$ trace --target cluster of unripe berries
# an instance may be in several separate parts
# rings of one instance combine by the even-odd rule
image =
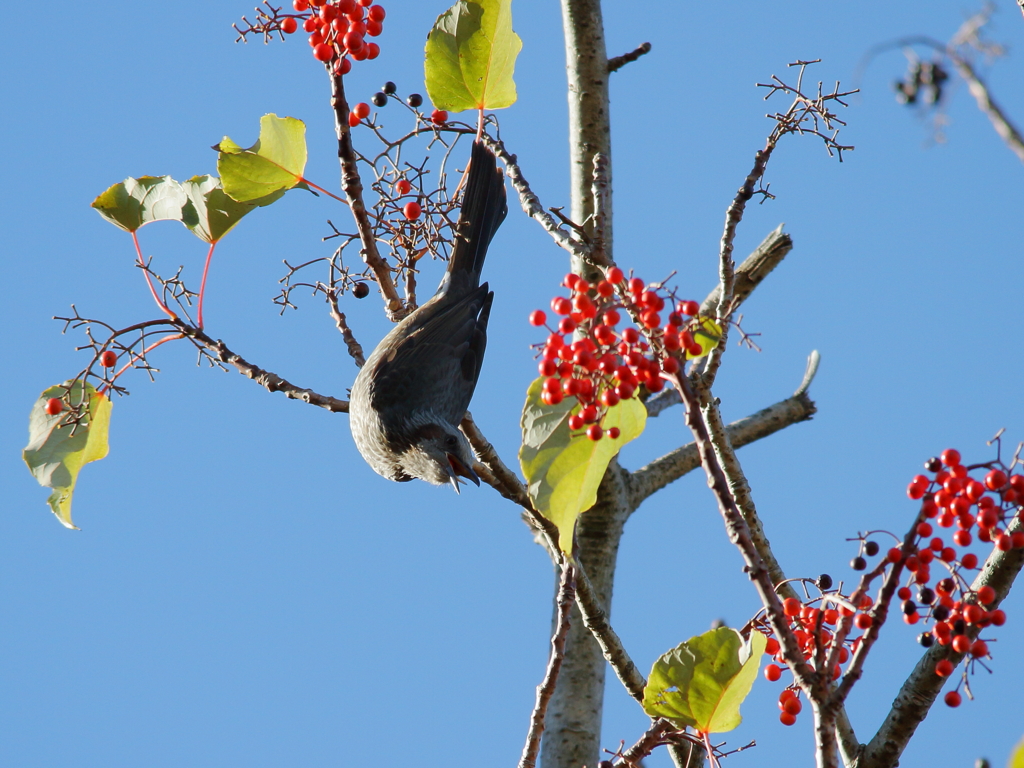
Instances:
[[[627,280],[621,269],[612,266],[598,283],[592,286],[576,274],[567,274],[562,283],[570,292],[569,296],[556,296],[551,303],[551,310],[558,319],[555,327],[549,326],[545,311],[536,310],[529,315],[531,325],[548,328],[550,335],[540,349],[539,373],[543,378],[541,401],[554,406],[570,396],[578,401],[580,409],[569,417],[569,428],[575,432],[585,429],[587,437],[596,441],[606,434],[613,439],[618,437],[618,428],[602,429],[601,422],[608,408],[636,395],[641,385],[653,393],[665,388],[662,374],[677,374],[681,367],[680,358],[704,354],[701,346],[692,335],[700,326],[696,301],[681,301],[672,307],[655,287],[648,286],[638,277]],[[631,325],[618,330],[624,312],[638,320],[643,332]],[[662,326],[661,311],[669,309],[666,325]],[[577,336],[570,343],[566,339],[571,333]]]
[[[348,74],[353,62],[376,58],[380,52],[379,44],[365,41],[367,37],[375,37],[381,34],[386,13],[385,8],[369,0],[294,0],[292,5],[297,14],[277,17],[279,30],[287,35],[297,32],[301,21],[302,29],[309,34],[308,41],[315,59],[322,62],[334,62],[333,71],[339,75]]]

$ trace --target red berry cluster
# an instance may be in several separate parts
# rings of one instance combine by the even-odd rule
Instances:
[[[999,461],[969,466],[963,465],[958,450],[948,449],[938,457],[927,460],[925,468],[932,476],[916,475],[907,488],[909,498],[922,501],[916,551],[906,558],[905,566],[912,573],[911,582],[919,585],[918,599],[921,610],[913,600],[908,586],[899,589],[905,620],[912,625],[920,618],[934,622],[931,631],[919,635],[919,642],[927,648],[937,642],[972,661],[989,655],[988,644],[984,639],[970,640],[968,629],[1004,625],[1006,618],[1004,610],[989,608],[997,598],[994,589],[986,584],[973,592],[959,570],[978,568],[978,555],[973,552],[958,553],[957,548],[963,549],[978,541],[1000,551],[1024,548],[1024,532],[1006,530],[1014,520],[1024,520],[1024,474],[1015,474]],[[950,575],[938,581],[933,591],[929,586],[928,565],[937,559],[949,570]],[[949,659],[943,659],[936,664],[935,673],[942,678],[951,676],[955,667]],[[955,690],[946,693],[945,702],[953,708],[961,703],[961,695]],[[936,535],[935,526],[954,530],[949,545]],[[900,558],[900,549],[889,552],[889,559]]]
[[[828,596],[841,597],[838,592],[829,592],[832,582],[830,576],[822,575],[816,582],[822,591],[822,597],[811,600],[806,604],[793,596],[783,600],[783,610],[805,660],[811,660],[817,653],[819,648],[828,650],[833,642],[834,628],[841,618],[854,615],[854,611],[847,606],[831,601]],[[768,636],[764,653],[774,658],[765,668],[764,675],[769,682],[778,682],[787,668],[779,641],[774,637]],[[784,725],[793,725],[802,707],[798,697],[799,690],[792,685],[782,691],[779,698],[780,720]],[[847,638],[838,651],[837,663],[832,670],[832,679],[837,679],[842,673],[841,665],[846,664],[860,643],[860,637],[853,639]],[[857,613],[854,625],[865,630],[871,622],[856,622],[862,617],[870,619],[869,614]],[[860,608],[865,611],[872,606],[872,599],[866,596],[860,600]],[[770,629],[765,625],[762,630],[770,633]]]
[[[575,432],[585,428],[587,437],[596,441],[607,435],[615,440],[619,433],[617,428],[603,429],[601,422],[608,408],[636,395],[641,384],[651,393],[664,389],[662,374],[674,374],[680,370],[683,352],[692,357],[704,354],[701,346],[692,335],[700,327],[699,306],[695,301],[683,301],[672,307],[660,287],[649,286],[636,276],[627,281],[621,269],[612,266],[596,285],[592,286],[576,274],[565,275],[562,285],[570,290],[570,296],[556,296],[551,302],[551,310],[560,318],[555,329],[548,325],[545,311],[536,310],[529,315],[531,325],[546,327],[551,333],[540,349],[539,373],[544,378],[541,400],[548,405],[556,405],[566,397],[575,397],[581,409],[569,417],[569,428]],[[622,319],[621,309],[638,320],[643,332],[632,326],[617,329]],[[661,312],[668,307],[667,324],[662,327]],[[575,333],[578,337],[568,344],[565,337]]]
[[[333,71],[339,75],[348,74],[353,62],[377,58],[380,52],[379,44],[372,42],[367,42],[365,38],[381,35],[386,12],[382,6],[374,4],[372,0],[293,0],[292,5],[297,14],[278,17],[278,27],[285,35],[296,32],[301,20],[303,30],[310,34],[308,39],[315,59],[322,62],[334,62]]]
[[[997,461],[964,467],[959,451],[949,449],[924,464],[931,477],[917,474],[908,487],[909,498],[922,501],[909,549],[902,543],[882,553],[878,542],[860,536],[860,551],[850,564],[855,571],[867,570],[868,559],[882,554],[884,559],[870,577],[884,573],[889,567],[901,562],[909,578],[896,592],[905,624],[932,623],[932,628],[917,637],[926,649],[937,643],[967,657],[969,666],[990,654],[986,639],[970,639],[969,630],[1004,625],[1006,612],[993,606],[997,597],[994,588],[985,584],[975,591],[961,573],[979,568],[979,556],[973,552],[957,552],[977,540],[1003,551],[1024,547],[1024,532],[1006,532],[1013,519],[1024,520],[1024,477]],[[874,600],[864,594],[854,606],[851,598],[831,589],[832,578],[824,574],[814,582],[822,595],[804,602],[792,596],[783,600],[783,611],[806,661],[816,657],[820,648],[830,653],[834,627],[842,618],[851,617],[854,628],[866,632],[875,624]],[[765,651],[774,660],[764,669],[765,678],[773,682],[780,680],[787,666],[779,645],[766,623],[758,621],[759,630],[769,635]],[[792,726],[801,707],[794,684],[780,695],[781,722]],[[859,647],[863,637],[847,638],[837,652],[837,665],[830,671],[834,680],[842,674],[841,668]],[[956,668],[950,659],[938,661],[934,673],[943,678],[951,676]],[[943,701],[953,708],[963,700],[957,689],[946,693]],[[932,585],[931,565],[944,567],[948,574]],[[935,526],[955,529],[949,543],[936,534]]]

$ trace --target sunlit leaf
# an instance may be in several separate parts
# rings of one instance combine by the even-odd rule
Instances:
[[[76,529],[71,517],[71,502],[79,472],[85,464],[104,458],[108,452],[108,434],[112,404],[108,397],[96,391],[92,385],[77,381],[68,381],[61,385],[51,387],[42,393],[30,412],[29,429],[29,443],[23,451],[23,458],[40,485],[53,489],[48,501],[51,510],[66,527]],[[76,425],[72,424],[72,411],[68,408],[56,415],[47,414],[46,403],[50,398],[62,398],[72,406],[82,406],[84,414]]]
[[[181,186],[170,176],[157,177],[144,176],[139,178],[130,178],[109,188],[98,196],[91,204],[103,217],[120,228],[133,233],[147,223],[160,220],[183,220],[183,210],[189,202]]]
[[[274,201],[258,202],[275,194],[293,188],[301,182],[307,158],[304,122],[290,117],[280,118],[273,114],[263,115],[260,121],[260,136],[254,145],[245,150],[226,136],[215,148],[219,151],[217,167],[225,193],[236,201],[264,205]]]
[[[692,331],[693,338],[701,347],[701,354],[696,354],[686,353],[686,359],[692,359],[705,356],[711,352],[717,345],[722,336],[721,327],[712,319],[708,317],[699,317],[700,327]]]
[[[248,213],[258,207],[269,204],[283,196],[285,190],[280,190],[256,201],[242,203],[232,199],[224,192],[219,178],[208,175],[194,177],[180,184],[188,197],[190,206],[195,213],[194,222],[188,226],[199,238],[208,243],[218,242],[225,235]]]
[[[568,398],[558,405],[548,406],[541,401],[543,378],[539,378],[530,385],[521,421],[523,441],[519,456],[529,493],[536,509],[559,527],[561,550],[571,553],[576,518],[596,502],[598,486],[609,463],[622,446],[639,436],[645,426],[646,412],[644,405],[634,398],[622,401],[608,410],[602,422],[604,429],[619,427],[620,436],[614,440],[606,435],[600,440],[594,442],[583,435],[572,436],[566,421],[573,412],[574,398]]]
[[[438,18],[428,36],[425,52],[425,77],[427,90],[434,107],[455,112],[471,109],[497,109],[507,107],[516,102],[516,90],[513,77],[516,58],[522,46],[521,39],[511,29],[511,0],[460,0]]]
[[[1008,763],[1008,768],[1024,768],[1024,738],[1015,745]]]
[[[644,693],[643,707],[649,716],[667,718],[679,726],[689,726],[702,733],[722,733],[733,729],[741,723],[740,705],[749,693],[757,674],[767,640],[760,632],[752,631],[750,642],[745,644],[739,632],[729,627],[721,627],[690,639],[660,657],[653,666]]]

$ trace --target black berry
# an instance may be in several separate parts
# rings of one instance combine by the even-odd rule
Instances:
[[[880,548],[878,543],[874,541],[869,541],[865,543],[864,551],[867,556],[872,557],[878,554]]]
[[[423,97],[417,93],[413,93],[407,97],[407,102],[410,107],[417,108],[422,105],[423,101]]]
[[[935,599],[935,593],[930,587],[925,587],[920,590],[918,597],[921,603],[927,605],[931,605]]]
[[[384,107],[387,102],[387,95],[383,92],[378,92],[373,95],[371,100],[374,105],[378,107]]]
[[[920,645],[926,648],[931,647],[934,643],[934,637],[929,631],[918,636],[918,641]]]
[[[862,571],[866,569],[867,565],[866,561],[862,556],[857,556],[850,562],[850,566],[853,570],[858,571]]]
[[[830,575],[826,574],[821,574],[818,578],[816,582],[817,587],[821,590],[825,591],[831,588],[833,584],[833,581]]]
[[[927,471],[934,473],[938,472],[942,466],[941,461],[936,457],[932,457],[925,462],[924,466]]]
[[[356,282],[352,289],[353,295],[358,299],[365,298],[369,293],[369,288],[367,284],[363,282]]]
[[[396,93],[397,87],[394,82],[388,81],[383,85],[382,89],[384,93],[389,95]]]

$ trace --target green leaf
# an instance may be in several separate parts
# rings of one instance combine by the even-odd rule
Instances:
[[[757,674],[767,640],[760,632],[752,631],[750,643],[744,643],[739,632],[729,627],[722,627],[692,638],[660,657],[653,666],[644,693],[643,708],[650,717],[665,717],[679,726],[689,726],[702,733],[722,733],[733,729],[741,723],[740,705],[749,693]]]
[[[181,185],[187,195],[191,209],[195,215],[187,226],[203,241],[209,243],[219,242],[246,214],[258,207],[270,204],[284,195],[284,190],[280,190],[256,201],[243,203],[235,201],[224,192],[219,178],[208,175],[193,177]]]
[[[1024,738],[1015,745],[1008,763],[1008,768],[1024,768]]]
[[[693,338],[700,346],[702,350],[700,354],[692,354],[687,352],[685,356],[687,360],[702,357],[708,354],[716,347],[720,340],[722,335],[721,328],[714,320],[709,317],[699,317],[699,327],[692,331]]]
[[[48,500],[51,510],[66,527],[76,529],[71,517],[71,504],[78,473],[85,464],[104,458],[108,452],[108,433],[112,404],[108,397],[100,393],[91,385],[75,380],[51,387],[42,393],[31,410],[29,422],[29,443],[23,451],[23,458],[40,485],[54,489]],[[44,407],[50,398],[63,398],[66,404],[64,412],[50,416]],[[73,413],[66,405],[81,406],[84,414],[77,425],[72,425]]]
[[[644,428],[647,413],[644,405],[635,399],[624,400],[608,410],[602,422],[604,429],[619,427],[621,436],[614,440],[607,436],[595,442],[583,435],[571,436],[567,421],[573,410],[574,398],[569,398],[554,406],[545,405],[541,399],[543,378],[538,378],[529,387],[521,421],[523,441],[519,456],[531,499],[536,509],[559,527],[561,549],[571,555],[574,528],[577,517],[596,503],[597,489],[609,463],[622,446],[639,436]]]
[[[521,39],[513,32],[511,22],[511,0],[460,0],[438,18],[428,36],[425,52],[425,73],[426,87],[432,103],[439,109],[456,112],[471,109],[497,109],[511,106],[517,98],[513,76],[516,58],[522,47]]]
[[[130,178],[109,188],[98,196],[91,204],[103,217],[125,231],[134,232],[147,223],[160,220],[172,220],[183,221],[183,209],[187,206],[188,200],[180,185],[170,176],[155,177],[145,176],[138,178]]]
[[[290,117],[280,118],[273,114],[267,114],[260,119],[260,137],[252,147],[245,150],[226,136],[215,148],[219,151],[217,166],[225,192],[235,201],[265,205],[274,200],[260,201],[277,193],[287,191],[301,182],[307,158],[304,122]]]

